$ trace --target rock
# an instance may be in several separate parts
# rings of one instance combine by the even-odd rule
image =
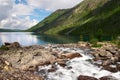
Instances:
[[[119,58],[120,58],[120,51],[117,51],[115,55],[116,56]]]
[[[118,57],[117,56],[113,56],[112,58],[111,56],[111,60],[114,65],[118,60]]]
[[[81,75],[78,77],[78,80],[98,80],[98,79],[93,77]]]
[[[58,69],[56,68],[52,68],[47,70],[49,71],[47,72],[54,72]]]
[[[67,69],[72,69],[72,66],[67,66]]]
[[[4,45],[7,46],[12,44],[8,42],[5,42]]]
[[[62,54],[62,57],[65,58],[71,59],[79,57],[81,57],[83,56],[79,53],[65,53],[67,54]]]
[[[38,74],[45,77],[47,73],[47,70],[46,69],[42,69],[38,71]]]
[[[98,53],[101,57],[105,57],[107,54],[107,52],[106,51],[101,49]]]
[[[10,63],[5,59],[0,57],[0,80],[44,80],[44,78],[40,76],[38,76],[33,73],[25,71],[22,71],[13,67],[14,66],[10,65],[12,63]]]
[[[104,69],[109,71],[112,72],[117,72],[118,71],[116,65],[111,66],[113,65],[106,65],[108,66],[103,66]]]
[[[105,60],[107,61],[103,61],[102,64],[104,66],[109,65],[113,62],[110,60]]]
[[[4,52],[5,51],[0,50],[0,54],[1,56]]]
[[[86,42],[78,42],[77,46],[81,48],[91,48],[91,47],[90,43]]]
[[[63,59],[57,59],[56,62],[63,67],[67,66],[66,65],[66,62],[69,60]]]
[[[106,51],[108,51],[112,54],[114,55],[117,51],[117,48],[115,46],[111,46],[107,48],[106,47]]]
[[[21,45],[17,42],[10,43],[6,42],[4,43],[6,47],[11,48],[21,48]]]
[[[98,79],[101,80],[119,80],[115,78],[116,77],[110,76],[104,76]]]
[[[117,64],[116,62],[117,70],[120,71],[120,62],[118,62]]]
[[[59,57],[57,52],[52,52],[51,54],[58,58]]]
[[[111,58],[113,56],[110,52],[106,51],[107,52],[106,56],[107,58]]]

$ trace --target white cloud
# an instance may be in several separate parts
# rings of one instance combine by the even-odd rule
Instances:
[[[6,19],[1,21],[1,26],[4,26],[4,28],[9,28],[10,27],[12,29],[25,29],[29,28],[34,25],[38,23],[38,21],[34,19],[32,20],[30,20],[29,16],[25,16],[27,17],[21,19],[21,18],[14,17]]]
[[[22,4],[14,4],[14,6],[12,10],[13,13],[11,14],[14,14],[18,16],[25,15],[31,15],[31,14],[33,10],[34,9],[30,6]]]
[[[45,9],[50,11],[54,11],[58,9],[63,9],[70,8],[74,6],[84,0],[28,0],[28,4],[31,6],[36,7],[41,9]]]
[[[19,29],[25,29],[29,28],[34,25],[38,23],[38,21],[32,18],[31,20],[30,16],[38,16],[34,14],[36,13],[32,13],[34,12],[34,9],[38,9],[42,10],[41,9],[50,11],[52,12],[58,9],[63,9],[70,8],[74,6],[83,0],[26,0],[27,2],[27,4],[23,4],[22,0],[19,0],[20,3],[16,4],[15,1],[16,0],[0,0],[0,28],[4,28]]]
[[[8,0],[0,0],[0,21],[6,18],[10,15],[12,7],[14,7],[12,5],[12,1]]]

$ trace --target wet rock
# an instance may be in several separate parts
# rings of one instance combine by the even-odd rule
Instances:
[[[112,58],[111,56],[111,60],[114,65],[118,60],[118,57],[117,56],[113,56]]]
[[[5,46],[11,45],[11,43],[7,42],[3,43],[5,44]]]
[[[67,66],[67,69],[72,69],[72,66]]]
[[[65,67],[66,66],[66,62],[69,60],[65,59],[57,59],[56,62],[63,67]]]
[[[103,69],[107,70],[111,72],[117,72],[118,71],[116,65],[111,66],[113,65],[106,65],[108,66],[103,66]]]
[[[105,60],[107,61],[103,61],[102,64],[104,66],[109,65],[113,62],[110,60]]]
[[[117,70],[120,71],[120,62],[118,62],[117,64],[116,62]]]
[[[81,75],[78,77],[78,80],[98,80],[98,79],[93,77]]]
[[[54,72],[58,69],[56,68],[52,68],[47,70],[49,71],[47,72]]]
[[[65,53],[67,54],[62,54],[62,57],[65,58],[71,59],[79,57],[81,57],[83,56],[79,53]]]
[[[45,77],[47,74],[48,73],[46,69],[40,69],[38,72],[38,74]]]
[[[10,43],[6,42],[4,43],[6,47],[11,48],[21,48],[21,45],[17,42]]]
[[[104,76],[98,79],[101,80],[119,80],[115,78],[116,77],[110,76]]]
[[[1,56],[4,52],[5,51],[0,50],[0,54]]]

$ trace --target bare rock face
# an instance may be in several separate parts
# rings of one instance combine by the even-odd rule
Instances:
[[[78,80],[98,80],[98,79],[93,77],[81,75],[78,77]]]

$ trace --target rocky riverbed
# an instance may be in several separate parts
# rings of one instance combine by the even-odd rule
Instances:
[[[71,44],[57,44],[39,45],[35,45],[31,46],[23,47],[17,42],[13,42],[15,43],[5,43],[4,48],[6,50],[0,50],[0,79],[5,80],[15,80],[13,79],[20,80],[120,80],[120,49],[117,48],[116,45],[106,42],[102,43],[99,43],[103,45],[103,46],[99,48],[93,48],[90,43],[82,42]]]

